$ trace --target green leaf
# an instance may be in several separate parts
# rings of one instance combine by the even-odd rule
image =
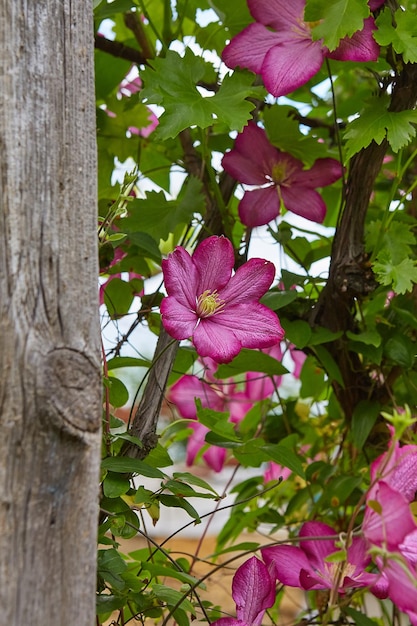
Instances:
[[[370,15],[366,0],[334,0],[329,3],[328,0],[307,0],[305,12],[305,20],[309,22],[321,22],[312,29],[313,39],[323,39],[324,44],[332,51],[337,47],[341,38],[352,35],[363,28],[363,21]]]
[[[411,246],[415,245],[415,237],[410,227],[410,225],[397,220],[390,220],[388,224],[383,227],[381,220],[373,220],[367,225],[366,232],[366,248],[368,252],[378,256],[383,253],[388,255],[394,265],[398,264],[405,258],[411,256],[412,252]]]
[[[407,336],[400,334],[395,334],[386,341],[384,348],[384,352],[389,359],[395,363],[409,370],[413,366],[414,360],[414,345]]]
[[[263,89],[259,87],[253,87],[254,78],[252,73],[239,71],[230,75],[226,74],[217,93],[209,100],[211,110],[220,121],[224,122],[229,129],[241,131],[247,123],[251,116],[250,114],[255,105],[253,101],[248,101],[248,97],[263,99]]]
[[[165,478],[166,476],[163,472],[156,468],[152,467],[146,463],[138,459],[119,457],[108,457],[102,460],[102,468],[118,473],[132,473],[153,478]]]
[[[282,325],[285,331],[285,338],[292,343],[299,349],[301,349],[308,345],[312,332],[310,325],[302,320],[290,321],[286,319],[281,319]]]
[[[148,258],[153,260],[160,265],[161,259],[161,253],[159,249],[158,245],[154,238],[147,233],[143,232],[130,232],[129,237],[130,241],[138,247],[138,253]]]
[[[222,379],[232,377],[249,371],[262,372],[270,376],[283,375],[289,371],[278,361],[266,353],[254,350],[242,349],[240,353],[228,364],[220,365],[215,375],[218,378]]]
[[[122,381],[115,377],[111,376],[107,379],[109,385],[109,400],[110,404],[114,407],[122,407],[128,402],[129,398],[129,393],[126,387]]]
[[[198,420],[216,434],[232,442],[241,442],[241,439],[237,435],[233,424],[227,420],[229,419],[229,414],[215,411],[211,409],[201,407],[201,401],[197,399],[196,402]]]
[[[196,523],[200,523],[201,521],[199,514],[196,510],[190,503],[187,499],[173,495],[167,494],[161,494],[156,497],[160,502],[162,504],[167,507],[182,508],[194,519]]]
[[[370,102],[368,107],[361,113],[360,117],[351,122],[345,135],[346,142],[346,152],[348,159],[367,146],[373,141],[380,145],[385,138],[389,142],[393,151],[397,152],[402,148],[407,145],[416,134],[416,130],[413,124],[417,123],[417,112],[409,110],[407,111],[393,112],[387,110],[389,100],[384,97],[375,97]]]
[[[205,128],[211,125],[212,119],[211,107],[208,103],[209,98],[203,98],[196,86],[198,82],[202,80],[206,72],[207,64],[201,57],[196,57],[189,47],[182,58],[177,52],[171,50],[167,51],[165,58],[156,58],[150,61],[143,73],[145,87],[140,94],[143,101],[163,106],[165,111],[159,119],[159,124],[154,133],[156,138],[163,141],[171,137],[175,137],[184,129],[194,125]]]
[[[110,316],[114,318],[120,317],[127,314],[133,301],[135,290],[131,284],[117,277],[115,277],[106,284],[104,291],[104,302]]]
[[[143,570],[149,572],[154,578],[159,577],[163,578],[167,577],[172,578],[179,580],[184,583],[187,583],[191,585],[197,584],[199,579],[175,568],[173,565],[153,563],[149,561],[142,562]]]
[[[344,387],[344,383],[343,378],[338,365],[327,349],[324,346],[320,345],[315,347],[315,353],[326,372],[331,380],[334,380],[340,384],[343,389]]]
[[[127,565],[116,549],[112,548],[108,549],[100,550],[98,552],[97,566],[98,574],[108,582],[109,582],[112,587],[118,590],[121,590],[126,586],[121,574],[127,570]]]
[[[101,594],[96,596],[96,611],[98,615],[110,613],[123,607],[125,603],[125,598],[122,596],[118,596],[107,594]]]
[[[167,240],[169,236],[179,224],[187,224],[192,218],[195,208],[189,205],[181,204],[176,200],[167,200],[163,192],[149,191],[144,199],[136,199],[129,203],[130,215],[124,219],[124,227],[128,235],[132,232],[141,231],[146,232],[156,239],[162,239]]]
[[[415,16],[410,16],[410,13],[400,8],[395,13],[393,17],[389,10],[382,11],[376,20],[377,29],[374,34],[374,38],[380,45],[387,46],[391,45],[396,52],[403,57],[404,62],[409,63],[413,63],[417,62],[417,22]]]
[[[382,339],[381,335],[375,330],[368,330],[361,333],[354,333],[350,331],[346,331],[346,336],[353,341],[363,343],[367,345],[371,345],[375,347],[379,347],[381,343]]]
[[[359,449],[361,450],[374,425],[380,412],[380,407],[378,403],[364,400],[357,404],[354,410],[352,418],[352,427],[351,432],[353,443]]]
[[[215,497],[219,498],[221,497],[215,490],[211,485],[201,478],[192,474],[188,472],[174,472],[173,477],[178,480],[194,485],[207,490],[215,495]]]
[[[353,619],[353,623],[357,626],[378,626],[380,622],[379,621],[375,621],[371,619],[364,614],[350,607],[346,607],[343,611]]]
[[[268,292],[262,297],[261,302],[270,308],[275,311],[286,306],[292,302],[297,299],[298,295],[297,291],[293,290],[287,291],[279,291],[281,292],[272,291]]]
[[[130,481],[126,478],[112,472],[108,472],[103,482],[103,492],[106,497],[110,498],[114,498],[126,494],[130,487]]]
[[[173,462],[167,450],[159,442],[148,454],[146,458],[146,463],[155,468],[167,467],[173,465]]]
[[[269,444],[262,446],[262,451],[268,455],[269,459],[292,470],[294,472],[300,477],[305,478],[305,473],[299,456],[284,444],[280,443],[278,444]]]
[[[174,606],[180,604],[181,608],[195,616],[195,610],[193,606],[183,593],[161,584],[154,584],[152,587],[153,592],[154,592],[158,599],[165,603],[169,606]]]
[[[391,286],[396,293],[403,294],[412,290],[415,283],[417,283],[417,263],[409,258],[404,258],[399,264],[394,265],[388,254],[382,254],[378,257],[378,261],[374,263],[373,268],[378,280],[382,285]]]
[[[119,368],[128,367],[143,367],[150,368],[151,362],[147,360],[135,358],[136,357],[130,357],[126,356],[126,357],[119,356],[111,359],[107,362],[107,367],[108,371],[112,371]]]

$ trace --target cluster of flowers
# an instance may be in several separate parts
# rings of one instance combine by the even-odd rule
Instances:
[[[282,381],[280,376],[269,377],[259,372],[246,372],[243,382],[238,383],[232,378],[221,381],[214,376],[218,364],[208,357],[200,359],[204,372],[204,376],[188,375],[182,376],[169,390],[168,399],[175,404],[179,413],[184,419],[193,420],[189,425],[192,431],[187,443],[186,463],[190,466],[194,463],[196,456],[203,447],[207,448],[202,454],[202,458],[212,470],[218,472],[223,469],[226,458],[226,449],[212,445],[208,447],[205,441],[205,437],[209,429],[197,421],[197,413],[195,399],[199,399],[203,408],[207,408],[220,412],[227,412],[232,423],[239,424],[255,403],[271,397]],[[270,462],[265,472],[265,481],[288,477],[290,471],[275,463]],[[294,364],[293,375],[298,378],[302,366],[306,357],[304,353],[289,346],[289,350]],[[264,351],[278,361],[282,361],[282,349],[280,343]]]
[[[298,537],[301,546],[287,545],[277,545],[261,549],[262,561],[254,556],[238,568],[233,580],[232,595],[237,607],[237,618],[221,618],[215,622],[216,626],[248,626],[252,624],[261,624],[264,612],[274,604],[276,580],[282,584],[307,590],[330,590],[330,602],[339,594],[343,595],[358,588],[367,588],[378,598],[390,598],[397,607],[408,615],[412,626],[417,626],[417,526],[410,509],[410,503],[414,500],[417,487],[417,445],[400,446],[392,430],[392,438],[388,450],[374,461],[371,467],[371,487],[367,493],[366,508],[361,533],[345,538],[343,547],[337,546],[336,538],[342,539],[333,527],[318,521],[310,521],[303,524]],[[342,559],[332,559],[331,555],[342,554]],[[367,572],[372,562],[377,571]]]
[[[342,39],[335,51],[330,51],[321,40],[314,40],[312,30],[316,24],[304,21],[306,0],[248,0],[248,7],[255,21],[233,38],[223,51],[222,59],[229,68],[243,67],[261,75],[265,86],[270,94],[277,97],[287,95],[307,83],[320,69],[325,58],[347,61],[369,62],[377,60],[380,48],[372,36],[376,28],[373,15],[365,19],[362,30]],[[234,148],[224,156],[222,163],[224,170],[241,183],[256,188],[246,190],[239,206],[239,217],[244,225],[254,227],[266,224],[279,215],[281,207],[314,222],[323,222],[327,207],[316,189],[332,184],[342,176],[342,166],[337,160],[330,158],[318,159],[310,169],[305,169],[301,161],[271,145],[264,131],[254,123],[249,123],[235,141]],[[370,11],[376,11],[384,4],[384,0],[369,0]]]

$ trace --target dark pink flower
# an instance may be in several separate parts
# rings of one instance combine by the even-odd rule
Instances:
[[[287,210],[315,222],[322,222],[326,212],[326,206],[321,196],[315,189],[332,184],[342,176],[342,166],[337,160],[330,158],[318,159],[309,170],[303,169],[303,163],[289,154],[279,150],[270,143],[264,130],[251,121],[236,138],[233,149],[224,155],[222,162],[223,168],[238,181],[244,184],[257,186],[257,189],[246,191],[239,205],[239,215],[242,222],[250,227],[263,225],[278,217],[282,203]]]
[[[205,440],[206,434],[210,431],[207,427],[197,421],[189,424],[189,428],[191,428],[192,432],[187,442],[186,463],[189,466],[193,465],[197,455],[202,448],[207,445]],[[223,469],[226,458],[226,449],[218,446],[209,445],[207,449],[203,452],[202,457],[209,467],[215,472],[219,472]]]
[[[193,375],[184,375],[177,382],[173,384],[168,393],[168,399],[175,404],[182,418],[198,420],[195,400],[199,399],[203,408],[208,408],[218,412],[227,412],[231,422],[238,423],[243,419],[256,402],[264,399],[270,396],[278,385],[281,377],[276,376],[272,381],[270,377],[258,372],[247,372],[243,384],[237,385],[233,378],[222,380],[216,379],[213,374],[219,365],[207,357],[201,360],[205,368],[204,377],[200,377]],[[190,424],[189,426],[193,431],[187,442],[187,452],[186,459],[187,465],[192,465],[199,450],[206,445],[205,436],[209,429],[200,424]],[[226,451],[216,446],[211,446],[203,453],[202,457],[213,470],[219,472],[223,467],[226,456]],[[271,348],[264,351],[280,361],[282,354],[279,343]]]
[[[368,496],[366,509],[362,527],[365,538],[371,544],[384,547],[390,550],[395,551],[409,533],[413,532],[416,527],[410,508],[409,504],[404,495],[394,489],[389,485],[383,481],[378,481]]]
[[[377,556],[375,560],[381,572],[387,588],[387,597],[389,597],[396,607],[408,615],[413,626],[417,626],[417,528],[405,538],[403,543],[398,546],[398,551],[389,553],[385,557]]]
[[[246,68],[262,76],[265,86],[270,93],[276,97],[286,95],[303,85],[319,71],[326,56],[345,61],[373,61],[378,58],[379,48],[372,35],[375,25],[372,16],[366,19],[362,30],[358,31],[351,38],[346,37],[341,40],[335,51],[329,52],[321,40],[313,41],[311,30],[314,25],[304,21],[304,11],[307,0],[247,0],[249,9],[255,21],[234,37],[224,50],[222,57],[227,66],[233,68],[238,66]]]
[[[337,535],[335,530],[326,524],[316,521],[304,523],[299,534],[299,538],[311,538],[300,542],[300,547],[289,545],[279,545],[262,549],[262,557],[268,566],[273,565],[276,578],[283,584],[304,589],[334,589],[343,594],[348,588],[372,586],[378,582],[379,576],[365,571],[371,560],[367,553],[367,544],[361,537],[354,537],[346,553],[346,561],[338,562],[328,562],[327,558],[338,550],[333,539],[325,538]]]
[[[168,333],[177,340],[191,338],[199,355],[210,357],[220,364],[230,362],[240,351],[242,347],[253,348],[271,347],[282,339],[284,333],[275,313],[259,302],[272,283],[275,272],[274,264],[262,259],[251,259],[240,267],[232,277],[234,254],[231,242],[224,237],[212,236],[201,243],[196,249],[192,257],[185,249],[179,246],[161,263],[168,297],[164,298],[161,304],[162,322]]]
[[[274,581],[264,563],[254,556],[240,566],[237,570],[234,576],[232,586],[232,596],[236,606],[236,618],[227,617],[214,621],[212,626],[260,626],[266,609],[272,607],[275,601],[276,594]]]
[[[401,446],[398,440],[395,439],[394,429],[390,425],[391,439],[389,445],[388,450],[377,458],[371,465],[371,480],[373,484],[378,480],[382,480],[393,489],[401,493],[409,503],[414,500],[417,489],[417,446],[412,444]],[[372,498],[375,487],[372,487],[368,494],[368,498]]]

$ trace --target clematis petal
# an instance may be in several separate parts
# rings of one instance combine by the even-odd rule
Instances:
[[[398,547],[400,551],[411,564],[417,565],[417,529],[407,535],[402,543]]]
[[[369,0],[368,3],[370,10],[373,11],[377,10],[380,7],[385,3],[385,0]]]
[[[211,318],[207,318],[200,321],[193,334],[193,342],[199,355],[202,356],[209,356],[218,363],[228,363],[239,353],[242,347],[241,343],[234,333],[232,328],[223,327],[215,322],[216,317]]]
[[[220,619],[216,619],[216,621],[211,623],[211,626],[248,626],[246,622],[244,622],[240,619],[236,619],[233,617],[221,617]]]
[[[317,541],[311,540],[302,542],[301,547],[314,569],[324,570],[325,564],[325,559],[332,553],[336,551],[335,542],[331,539],[322,539],[322,537],[328,537],[336,534],[335,530],[331,527],[324,523],[316,521],[310,521],[305,523],[304,523],[299,533],[299,537],[320,537]]]
[[[369,498],[362,526],[365,538],[372,544],[381,545],[387,545],[389,549],[397,549],[398,545],[402,543],[407,535],[415,530],[416,526],[410,510],[409,504],[402,494],[396,491],[383,481],[379,481],[377,485],[377,489],[372,491],[372,500],[376,501],[377,505],[377,509],[381,508],[381,513],[369,505],[371,502]]]
[[[259,300],[266,292],[272,284],[275,274],[275,268],[274,264],[266,260],[257,258],[253,258],[240,266],[225,288],[219,292],[219,298],[226,302],[226,306],[239,304],[254,300]]]
[[[236,609],[237,617],[247,624],[258,624],[259,615],[262,618],[264,611],[275,603],[275,588],[267,567],[264,563],[254,556],[242,564],[237,570],[233,579],[232,588],[232,596],[236,604],[237,610]]]
[[[218,446],[210,445],[208,449],[203,453],[202,457],[207,464],[212,470],[216,472],[220,472],[223,468],[225,463],[226,457],[226,449]]]
[[[198,272],[199,276],[197,291],[197,297],[206,290],[214,291],[222,289],[228,282],[231,276],[234,263],[234,253],[232,244],[226,237],[211,236],[198,245],[193,254],[192,260]]]
[[[320,194],[316,190],[305,187],[295,186],[293,187],[282,187],[281,190],[282,200],[286,209],[306,219],[319,223],[323,221],[326,214],[326,206]]]
[[[222,162],[223,168],[232,176],[241,183],[253,185],[262,185],[266,183],[271,175],[273,166],[277,160],[278,151],[269,141],[264,130],[251,121],[236,138],[233,149],[224,155]]]
[[[314,572],[304,551],[299,547],[287,545],[279,545],[266,548],[261,550],[263,560],[268,566],[273,564],[275,577],[283,584],[294,587],[301,587],[300,578],[301,571],[304,570],[314,577]]]
[[[162,300],[160,308],[162,316],[162,321],[165,328],[168,333],[177,340],[186,339],[192,336],[193,332],[198,320],[198,318],[194,311],[190,310],[173,297],[169,296]]]
[[[189,425],[193,431],[187,442],[186,464],[189,466],[193,465],[196,457],[202,447],[206,445],[205,437],[209,429],[198,422]],[[226,456],[226,449],[215,446],[210,446],[203,454],[203,458],[209,467],[218,473],[223,468]]]
[[[169,296],[173,296],[185,305],[186,303],[190,309],[195,308],[197,293],[199,278],[198,272],[191,257],[184,248],[178,246],[168,257],[167,259],[162,261],[162,268],[166,290]]]
[[[276,97],[283,96],[288,94],[305,84],[319,71],[322,65],[324,57],[323,49],[320,42],[302,38],[298,39],[294,38],[293,40],[288,40],[282,44],[271,46],[264,59],[261,70],[262,77],[266,88],[270,93]]]
[[[229,328],[240,341],[243,347],[250,348],[267,348],[271,347],[280,341],[284,337],[284,332],[277,316],[271,309],[257,302],[250,302],[229,307],[215,318],[216,327]]]
[[[286,0],[248,0],[247,4],[254,19],[264,25],[269,26],[277,30],[299,26],[299,23],[303,18],[306,0],[292,0],[289,2]]]
[[[311,168],[297,172],[292,177],[292,183],[301,185],[305,187],[309,187],[313,188],[322,187],[329,185],[341,178],[343,172],[343,168],[338,160],[331,158],[321,158],[316,160]]]
[[[347,550],[347,559],[348,563],[356,566],[355,575],[360,573],[364,571],[369,564],[371,559],[367,552],[368,548],[366,541],[361,537],[354,537],[351,544]]]
[[[246,191],[240,203],[238,208],[240,220],[247,226],[252,228],[258,226],[264,225],[278,217],[280,210],[280,201],[277,189],[274,184],[271,186],[256,190]]]
[[[283,36],[276,32],[271,31],[259,23],[253,23],[246,27],[243,31],[236,35],[224,49],[222,53],[222,60],[228,67],[233,69],[239,66],[250,70],[258,74],[262,72],[262,66],[265,56],[272,47],[282,42]]]
[[[378,59],[380,48],[374,39],[372,34],[376,29],[375,22],[373,17],[369,17],[364,20],[364,26],[362,30],[356,32],[350,37],[346,37],[341,40],[338,47],[332,52],[327,52],[326,57],[336,59],[334,60],[363,62],[375,61]]]
[[[190,375],[184,375],[169,389],[169,398],[177,407],[182,417],[186,419],[197,419],[195,400],[197,398],[201,400],[201,403],[204,408],[210,408],[216,411],[222,411],[224,408],[224,403],[222,398],[213,388],[213,387],[196,376]]]
[[[401,611],[410,612],[415,611],[417,606],[417,574],[416,569],[403,558],[399,555],[395,558],[388,558],[383,565],[383,570],[389,582],[389,587],[388,596],[397,608],[398,607]]]

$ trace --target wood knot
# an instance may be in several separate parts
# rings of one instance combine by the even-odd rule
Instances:
[[[45,355],[45,365],[38,374],[37,394],[43,405],[43,413],[48,423],[73,434],[78,437],[81,432],[96,432],[100,429],[101,419],[99,400],[101,396],[100,370],[99,366],[83,353],[74,349],[65,347],[53,349]]]

